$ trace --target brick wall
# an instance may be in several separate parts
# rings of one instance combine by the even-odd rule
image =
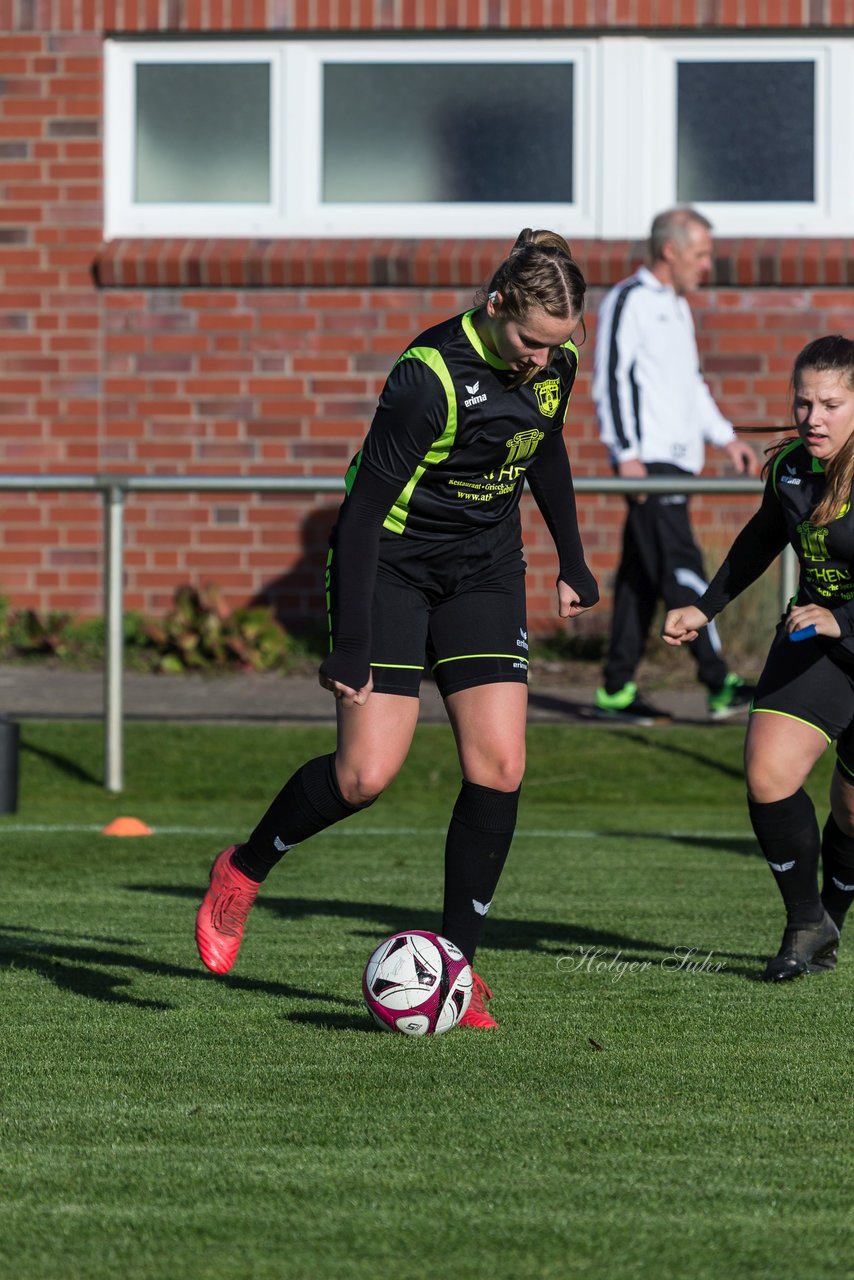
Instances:
[[[854,20],[854,2],[695,1],[603,0],[194,0],[19,0],[0,7],[0,470],[17,473],[205,473],[339,475],[364,434],[384,372],[419,328],[465,307],[509,246],[492,242],[334,242],[322,244],[227,242],[101,242],[101,44],[105,31],[470,30],[700,26],[706,31],[768,26],[841,27]],[[274,597],[292,622],[318,611],[322,549],[336,503],[331,497],[243,497],[224,493],[201,496],[134,495],[127,501],[127,606],[161,614],[181,581],[216,581],[234,604],[261,596]],[[705,371],[722,408],[739,424],[771,429],[786,420],[786,382],[793,354],[816,333],[852,328],[854,283],[849,242],[719,241],[713,283],[695,301]],[[95,615],[102,605],[102,512],[96,495],[4,493],[0,507],[0,589],[17,605]],[[568,435],[577,475],[605,473],[588,390],[594,325],[591,319]],[[592,566],[607,583],[616,551],[623,506],[617,498],[585,497],[579,504]],[[538,521],[526,506],[532,631],[552,629],[553,558]],[[601,292],[640,260],[639,245],[589,242],[573,246],[589,280],[591,317]],[[722,546],[747,513],[743,499],[695,500],[697,523],[709,548]]]

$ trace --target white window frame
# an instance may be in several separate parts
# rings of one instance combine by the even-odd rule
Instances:
[[[650,101],[648,129],[641,151],[649,159],[652,204],[650,215],[676,201],[677,163],[677,94],[678,64],[686,62],[813,62],[815,69],[815,199],[811,202],[697,202],[696,207],[712,221],[717,235],[783,236],[851,234],[851,201],[843,198],[851,190],[850,137],[848,131],[852,102],[850,86],[853,68],[851,41],[771,38],[763,39],[711,40],[662,40],[649,47],[647,62],[647,79]]]
[[[579,39],[530,37],[457,39],[107,41],[105,61],[105,236],[155,237],[391,238],[438,237],[455,239],[514,238],[521,226],[550,226],[572,238],[643,239],[655,214],[676,203],[677,67],[680,61],[814,61],[816,68],[816,185],[813,203],[698,203],[719,236],[850,236],[854,191],[854,148],[850,146],[849,123],[854,117],[854,40],[838,37],[650,37],[641,34]],[[322,80],[324,64],[383,62],[462,64],[474,61],[568,63],[575,67],[572,204],[324,203],[320,197],[322,176]],[[266,62],[271,70],[271,198],[267,204],[134,204],[135,66],[143,62]]]
[[[592,129],[596,42],[541,39],[498,40],[479,39],[452,41],[209,41],[165,42],[107,40],[105,54],[105,235],[108,240],[121,236],[322,237],[441,237],[458,238],[515,236],[522,225],[550,226],[575,235],[594,235],[594,206],[598,180],[596,157],[601,153]],[[384,62],[463,64],[476,61],[502,63],[574,64],[573,202],[557,204],[415,203],[323,203],[321,197],[322,73],[325,64]],[[141,204],[133,201],[136,67],[142,62],[267,62],[271,77],[271,198],[268,204]]]
[[[273,44],[234,42],[142,42],[107,40],[105,51],[105,237],[110,240],[119,236],[139,237],[198,236],[249,237],[280,234],[272,213],[281,203],[281,172],[272,159],[281,151],[282,91],[283,69],[281,51]],[[270,152],[271,200],[263,204],[222,204],[208,203],[180,204],[134,203],[136,117],[135,104],[136,66],[145,63],[263,63],[269,65],[271,98]]]

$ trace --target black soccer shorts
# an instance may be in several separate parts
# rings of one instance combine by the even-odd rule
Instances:
[[[443,697],[463,689],[491,683],[528,682],[528,656],[524,563],[518,519],[509,519],[496,527],[481,531],[466,539],[432,543],[383,533],[373,605],[371,662],[374,691],[417,697],[425,668],[429,669]]]
[[[805,722],[836,743],[837,756],[844,773],[854,778],[854,670],[837,662],[829,655],[834,643],[820,636],[796,643],[789,640],[784,625],[780,623],[757,686],[751,713],[775,713]]]

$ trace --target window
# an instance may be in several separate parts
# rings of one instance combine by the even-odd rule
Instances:
[[[270,68],[263,64],[200,64],[195,63],[141,63],[136,69],[136,116],[133,199],[140,204],[177,203],[267,203],[270,199]]]
[[[815,63],[731,61],[677,62],[677,158],[676,191],[679,202],[806,203],[815,201]]]
[[[848,235],[854,194],[854,163],[846,124],[854,115],[854,41],[778,37],[716,39],[609,36],[587,40],[507,38],[497,39],[107,41],[106,64],[106,236],[350,237],[513,237],[523,225],[551,225],[573,237],[642,238],[654,213],[675,203],[692,203],[709,217],[719,235]]]
[[[799,38],[651,41],[644,66],[651,94],[644,135],[636,144],[649,159],[648,190],[656,208],[675,202],[693,203],[710,218],[718,235],[818,236],[848,234],[854,184],[854,161],[846,134],[852,106],[851,82],[854,71],[854,44],[846,40],[814,40]]]
[[[323,76],[322,198],[325,203],[385,203],[554,204],[573,205],[573,63],[544,64],[483,62],[456,66],[405,63],[328,65]],[[548,163],[549,153],[561,157],[555,166]]]
[[[593,44],[562,41],[266,41],[144,42],[108,41],[106,146],[107,236],[487,236],[513,234],[524,224],[559,225],[592,234],[594,141],[590,134]]]

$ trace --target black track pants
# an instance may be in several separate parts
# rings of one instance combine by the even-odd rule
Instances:
[[[610,646],[604,670],[605,688],[611,694],[633,679],[642,656],[658,600],[662,599],[668,609],[696,602],[707,586],[701,552],[695,541],[689,518],[687,496],[679,494],[649,495],[642,503],[631,499],[623,536],[622,554],[616,578]],[[711,690],[719,690],[729,670],[722,657],[716,628],[712,625],[702,630],[690,647],[697,666],[698,678]],[[664,464],[651,464],[649,474],[680,474],[679,470]]]

